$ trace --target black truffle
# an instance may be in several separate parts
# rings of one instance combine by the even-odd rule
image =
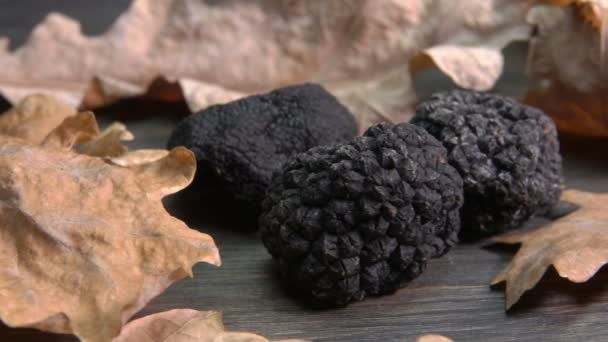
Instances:
[[[456,170],[448,164],[446,150],[438,141],[421,128],[405,123],[394,126],[384,123],[370,127],[362,136],[348,143],[317,147],[291,157],[275,175],[267,192],[260,221],[263,243],[278,262],[282,273],[290,286],[310,295],[323,302],[334,304],[345,304],[365,297],[392,292],[420,274],[424,269],[429,258],[443,255],[456,242],[460,224],[459,213],[463,200],[461,179]]]
[[[247,97],[225,104],[212,106],[186,118],[176,127],[169,140],[168,147],[185,146],[195,153],[198,164],[197,175],[207,174],[220,181],[222,190],[237,200],[249,205],[254,211],[258,209],[272,175],[290,155],[304,151],[315,146],[350,140],[357,134],[357,126],[351,113],[321,86],[314,84],[303,84],[278,89],[266,94]]]
[[[455,90],[436,94],[418,106],[412,123],[422,127],[442,142],[447,149],[450,164],[456,168],[463,178],[465,201],[461,215],[463,223],[461,234],[470,238],[479,237],[518,227],[533,215],[546,211],[558,202],[562,186],[562,167],[556,128],[551,119],[538,109],[521,104],[514,100],[492,94]]]

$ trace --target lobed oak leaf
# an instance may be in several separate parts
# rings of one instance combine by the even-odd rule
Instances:
[[[149,163],[160,159],[165,157],[170,151],[159,149],[143,149],[129,152],[116,157],[107,158],[108,161],[114,164],[121,166],[126,166],[139,165]]]
[[[31,95],[26,97],[15,107],[0,116],[0,135],[5,135],[20,138],[28,142],[51,148],[61,148],[68,149],[72,148],[78,153],[101,157],[118,157],[126,154],[128,149],[122,142],[134,139],[133,135],[122,123],[114,122],[100,133],[95,116],[92,112],[84,112],[76,113],[66,104],[50,96],[44,95]],[[137,153],[149,153],[144,150]]]
[[[176,309],[147,316],[133,321],[127,324],[120,335],[112,342],[227,342],[270,342],[265,337],[251,333],[226,331],[223,324],[223,318],[221,312],[213,311],[199,311],[188,309]],[[283,340],[275,342],[305,342],[300,340]]]
[[[49,133],[62,123],[65,119],[76,114],[75,110],[67,104],[56,100],[53,96],[38,94],[33,94],[23,98],[11,109],[0,115],[0,134],[17,137],[34,144],[41,143]]]
[[[129,141],[134,139],[133,134],[129,131],[127,129],[125,125],[119,122],[114,122],[90,140],[74,146],[76,152],[92,156],[107,157],[117,157],[125,154],[129,150],[126,146],[122,144],[122,141]]]
[[[99,134],[99,130],[95,116],[92,112],[82,112],[66,118],[46,136],[40,145],[47,148],[64,149],[69,149],[82,143],[85,143],[94,140]],[[30,124],[30,122],[24,122],[23,125],[26,126]]]
[[[580,283],[589,280],[608,260],[608,212],[605,205],[608,200],[608,194],[602,193],[593,193],[569,189],[563,192],[561,200],[581,206],[578,210],[547,225],[531,232],[501,236],[493,240],[499,243],[516,244],[521,243],[521,247],[509,265],[493,279],[492,285],[506,282],[506,309],[510,308],[520,299],[524,292],[534,287],[540,280],[549,266],[553,265],[560,276],[568,279],[573,282]]]
[[[191,265],[200,261],[220,265],[218,250],[210,236],[190,229],[181,221],[169,215],[161,203],[162,197],[186,187],[192,180],[196,167],[193,153],[184,148],[176,148],[158,160],[122,167],[99,158],[75,153],[69,150],[30,145],[19,139],[0,135],[0,319],[10,327],[32,327],[47,331],[76,334],[83,341],[109,341],[119,334],[122,325],[151,299],[178,280],[192,274]]]
[[[191,0],[136,0],[102,36],[87,37],[82,34],[78,22],[59,14],[52,14],[36,27],[26,44],[13,52],[0,48],[0,93],[13,103],[34,90],[58,96],[74,106],[82,104],[87,108],[108,103],[120,98],[141,95],[169,100],[184,99],[193,111],[217,103],[291,84],[311,81],[321,83],[356,114],[362,130],[376,121],[406,121],[416,100],[410,73],[435,64],[461,86],[481,90],[490,89],[502,71],[501,49],[511,41],[528,39],[529,26],[525,21],[525,13],[536,0],[437,0],[388,0],[380,4],[375,0],[297,1],[274,0],[255,2],[245,0],[214,2]],[[414,62],[417,57],[427,60],[423,63]]]
[[[0,135],[12,136],[17,138],[23,137],[24,141],[38,142],[37,136],[47,134],[38,145],[46,148],[65,149],[72,149],[78,153],[105,158],[105,160],[120,166],[128,166],[149,163],[167,156],[170,151],[158,149],[144,149],[129,152],[127,147],[121,142],[135,139],[133,134],[121,122],[115,122],[100,132],[95,116],[92,112],[80,112],[72,115],[68,105],[50,96],[40,95],[30,95],[24,99],[18,109],[10,110],[2,115],[7,118],[5,126],[0,125]],[[62,118],[70,113],[63,121],[56,125],[56,118]],[[41,121],[46,123],[41,126]]]

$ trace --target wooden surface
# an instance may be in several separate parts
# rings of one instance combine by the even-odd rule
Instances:
[[[224,311],[226,328],[260,333],[272,339],[301,338],[317,341],[413,341],[417,335],[429,333],[444,334],[458,341],[608,341],[608,273],[604,268],[587,284],[572,284],[558,277],[553,270],[507,314],[504,309],[504,294],[502,288],[492,289],[487,284],[509,262],[514,248],[482,247],[488,243],[461,244],[444,257],[430,263],[426,272],[403,289],[392,295],[368,299],[341,309],[323,310],[288,295],[282,287],[271,259],[263,247],[255,231],[255,223],[240,216],[238,208],[223,208],[208,202],[192,203],[176,197],[167,200],[166,205],[172,212],[195,228],[213,235],[219,245],[224,265],[219,268],[201,264],[196,266],[194,278],[181,281],[150,303],[136,317],[175,308],[214,309]],[[107,1],[91,12],[92,2],[70,1],[18,1],[0,0],[0,36],[9,35],[22,43],[32,27],[51,8],[59,9],[85,22],[84,31],[92,34],[102,32],[126,5],[128,1]],[[567,186],[594,191],[608,191],[608,161],[605,153],[608,143],[593,141],[579,142],[563,139]],[[163,114],[184,109],[172,107],[151,111],[148,119],[140,117],[126,122],[138,138],[132,147],[163,147],[175,121]],[[524,45],[509,48],[510,61],[506,75],[497,86],[497,91],[519,96],[525,89],[520,77],[525,53]],[[47,334],[27,329],[11,329],[0,325],[0,341],[73,341],[74,337]],[[422,94],[450,86],[449,81],[435,73],[426,73],[416,78],[418,90]],[[106,122],[129,110],[142,110],[137,102],[128,101],[103,111],[114,115],[102,118]],[[537,219],[529,225],[542,224],[543,220]]]

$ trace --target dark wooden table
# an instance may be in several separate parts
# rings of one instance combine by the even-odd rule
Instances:
[[[257,236],[254,223],[240,218],[238,213],[229,208],[210,208],[201,203],[195,210],[174,197],[165,203],[171,212],[195,228],[210,234],[217,240],[223,260],[223,267],[217,268],[203,264],[195,266],[195,277],[177,283],[143,309],[137,317],[175,308],[212,309],[224,311],[227,329],[257,332],[272,339],[301,338],[317,341],[413,341],[419,334],[440,333],[459,341],[608,341],[608,272],[604,269],[586,284],[572,284],[560,278],[554,270],[550,270],[537,287],[527,293],[511,312],[504,312],[504,290],[489,288],[489,281],[510,261],[514,248],[484,247],[488,243],[462,244],[444,257],[431,262],[423,275],[393,295],[369,299],[340,309],[322,310],[289,295],[282,287],[273,264]],[[0,36],[8,35],[21,45],[35,23],[41,20],[49,10],[59,10],[82,21],[85,34],[101,33],[128,4],[127,0],[98,2],[70,1],[0,0]],[[608,148],[608,142],[575,140],[562,138],[567,186],[592,191],[608,191],[608,159],[604,156]],[[174,107],[151,111],[149,116],[126,120],[137,138],[132,147],[162,147],[176,120],[166,113],[181,110]],[[509,47],[507,71],[495,91],[517,96],[526,88],[520,78],[525,54],[525,44]],[[31,330],[8,328],[0,325],[0,341],[72,341],[74,337],[46,334]],[[447,79],[435,72],[426,72],[416,78],[419,93],[424,94],[452,86]],[[109,113],[142,109],[138,102],[127,101],[104,111]],[[544,219],[535,219],[529,226],[543,224]],[[117,115],[101,117],[106,123]]]

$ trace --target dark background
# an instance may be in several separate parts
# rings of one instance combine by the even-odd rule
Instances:
[[[167,200],[166,205],[173,214],[184,220],[192,227],[211,234],[219,245],[224,264],[220,269],[202,264],[195,266],[195,277],[179,282],[149,304],[136,317],[176,308],[213,309],[224,311],[227,329],[257,332],[271,339],[302,338],[318,341],[409,341],[422,334],[439,332],[459,341],[608,341],[608,291],[607,286],[608,274],[604,268],[590,281],[584,284],[573,284],[561,279],[552,268],[536,288],[528,292],[508,314],[504,310],[504,294],[502,288],[492,289],[487,284],[508,262],[516,249],[491,246],[486,242],[462,244],[443,258],[432,261],[424,274],[393,295],[368,299],[341,309],[321,310],[287,294],[276,275],[274,266],[255,232],[255,224],[243,218],[237,208],[217,207],[210,201],[187,202],[178,196]],[[61,12],[81,22],[83,32],[89,35],[102,34],[129,5],[128,0],[94,1],[60,0],[0,0],[0,36],[9,36],[12,50],[24,44],[33,27],[51,11]],[[132,147],[163,147],[178,116],[188,114],[185,106],[147,106],[131,99],[98,111],[104,124],[116,119],[124,120],[137,137]],[[605,157],[607,142],[562,137],[567,186],[592,191],[608,191],[608,162]],[[520,43],[508,47],[506,72],[494,91],[520,97],[526,89],[523,73],[527,45]],[[35,331],[0,326],[0,341],[72,341],[74,337],[46,334]],[[416,77],[417,92],[423,97],[434,91],[453,86],[447,78],[435,71],[419,73]],[[528,227],[542,224],[545,220],[536,218]]]

